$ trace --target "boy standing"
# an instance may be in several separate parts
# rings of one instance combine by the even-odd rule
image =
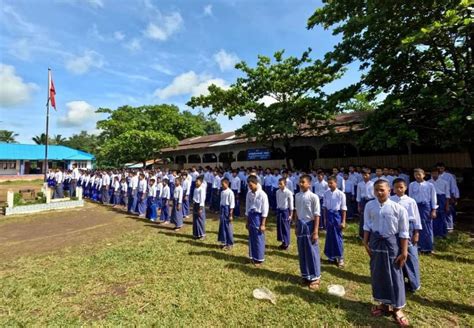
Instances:
[[[175,186],[173,196],[173,200],[171,218],[171,222],[175,224],[175,226],[174,231],[178,231],[182,228],[183,224],[183,212],[182,208],[183,196],[183,189],[181,186],[181,178],[176,178],[175,181]]]
[[[255,266],[259,267],[264,260],[265,252],[265,238],[266,220],[269,210],[269,202],[267,194],[259,186],[257,178],[255,176],[251,176],[247,179],[249,190],[246,197],[246,210],[247,222],[246,227],[249,232],[249,257]]]
[[[380,316],[391,313],[400,326],[409,326],[408,320],[401,310],[406,304],[406,300],[402,268],[406,261],[409,236],[408,219],[407,211],[400,205],[389,199],[390,191],[390,186],[388,181],[380,179],[373,184],[377,200],[373,200],[367,203],[364,213],[364,243],[366,250],[370,257],[370,266],[373,298],[381,304],[372,307],[372,316]]]
[[[281,242],[279,249],[283,250],[287,250],[290,244],[290,231],[291,215],[294,209],[293,194],[286,186],[287,180],[286,178],[279,178],[279,188],[276,192],[276,209],[277,231],[277,240]]]
[[[319,250],[318,239],[320,212],[320,205],[318,196],[311,192],[311,177],[304,173],[300,178],[299,186],[301,191],[295,195],[295,209],[293,216],[296,223],[296,231],[298,252],[300,269],[303,281],[312,291],[319,288],[321,273],[320,257]]]
[[[343,252],[344,251],[343,244],[343,236],[342,231],[345,227],[346,223],[346,213],[347,209],[346,202],[346,195],[341,190],[337,189],[337,181],[336,177],[332,176],[328,178],[329,191],[328,189],[324,195],[324,201],[323,205],[327,224],[326,231],[327,229],[324,253],[331,262],[336,262],[338,267],[344,267]]]
[[[206,218],[205,213],[205,208],[206,190],[203,184],[203,177],[199,176],[196,180],[195,184],[195,188],[193,196],[193,235],[194,239],[204,239],[206,234],[205,229],[205,222]]]
[[[222,248],[225,250],[230,250],[233,246],[233,227],[232,223],[233,219],[233,213],[235,205],[235,194],[229,187],[229,180],[225,178],[221,180],[222,190],[220,200],[220,218],[218,234],[218,241],[222,243]]]
[[[356,200],[358,204],[358,209],[360,217],[359,218],[359,237],[362,239],[364,235],[364,229],[363,231],[364,221],[364,214],[365,206],[367,202],[374,199],[374,182],[370,180],[370,169],[364,169],[362,175],[362,181],[358,183],[357,188],[356,196]]]
[[[436,167],[431,170],[431,178],[428,182],[434,185],[436,191],[437,205],[438,203],[437,211],[437,215],[435,220],[433,220],[433,232],[434,236],[446,237],[448,232],[448,221],[450,198],[450,194],[449,183],[445,180],[440,178],[438,169]]]

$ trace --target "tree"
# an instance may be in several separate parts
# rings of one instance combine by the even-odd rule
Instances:
[[[36,144],[41,145],[45,145],[47,140],[46,135],[47,134],[43,133],[42,134],[38,136],[34,136],[32,139]],[[51,144],[51,138],[48,143],[49,144]]]
[[[237,116],[251,115],[250,122],[236,131],[237,133],[267,144],[273,147],[276,140],[282,141],[285,151],[285,156],[288,167],[291,167],[289,157],[292,140],[304,133],[303,126],[313,129],[327,128],[321,125],[321,121],[330,119],[336,111],[328,111],[325,102],[326,95],[322,90],[323,86],[333,81],[339,74],[337,70],[319,60],[315,61],[311,60],[309,56],[311,48],[299,57],[291,57],[283,58],[284,51],[279,51],[274,54],[273,59],[265,56],[259,56],[256,67],[250,67],[243,61],[237,64],[236,68],[242,71],[244,76],[239,78],[227,90],[213,85],[209,86],[209,95],[204,96],[192,97],[188,105],[194,108],[199,106],[210,107],[212,115],[221,114],[226,115],[231,119]]]
[[[341,35],[341,41],[324,58],[340,68],[359,60],[361,69],[366,70],[360,82],[334,94],[343,102],[364,88],[370,96],[381,91],[388,95],[368,118],[366,124],[367,129],[361,141],[363,146],[375,149],[398,147],[407,143],[430,144],[436,147],[467,147],[474,163],[473,128],[474,88],[473,84],[474,74],[473,64],[474,38],[473,7],[469,0],[429,0],[425,1],[397,0],[385,1],[367,0],[333,1],[326,0],[324,6],[316,10],[307,23],[309,28],[320,25],[327,29],[332,27],[335,35]]]
[[[67,139],[61,136],[63,135],[57,134],[59,135],[55,135],[49,140],[51,140],[51,144],[58,145],[63,145],[66,140]]]
[[[180,113],[179,108],[173,105],[162,104],[136,107],[126,106],[119,107],[115,110],[101,108],[96,112],[110,114],[107,118],[97,122],[97,128],[102,130],[100,137],[102,141],[98,156],[103,164],[115,166],[129,162],[139,161],[143,162],[151,158],[157,158],[160,149],[177,145],[179,140],[191,137],[205,135],[208,121],[204,114],[194,115],[189,112]]]
[[[15,139],[18,135],[18,134],[8,130],[0,130],[0,142],[7,143],[17,143]]]
[[[71,148],[81,150],[92,154],[97,155],[100,142],[99,137],[93,134],[88,134],[87,131],[82,131],[78,134],[75,134],[71,136],[63,142],[63,145],[67,146]]]

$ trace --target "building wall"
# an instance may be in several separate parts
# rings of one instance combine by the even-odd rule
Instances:
[[[20,161],[16,160],[0,160],[0,175],[17,175],[20,169]]]

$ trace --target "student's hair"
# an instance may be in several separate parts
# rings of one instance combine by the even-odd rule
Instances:
[[[247,183],[251,183],[256,184],[258,183],[258,180],[256,176],[252,175],[248,177],[247,182]]]
[[[374,185],[374,189],[377,185],[381,185],[384,184],[388,187],[390,188],[389,182],[387,180],[383,179],[377,179],[379,180],[375,181]]]
[[[370,175],[371,174],[371,170],[367,168],[366,168],[362,170],[362,174],[369,174]]]
[[[277,181],[286,183],[286,179],[285,178],[281,178]]]
[[[181,178],[175,178],[175,182],[177,182],[181,183]]]
[[[304,174],[300,176],[300,181],[303,180],[308,180],[306,181],[311,182],[311,178],[310,175],[306,174]]]
[[[156,181],[155,178],[151,178],[150,181],[150,182],[153,181],[153,182]]]
[[[423,169],[419,168],[415,168],[414,171],[414,173],[420,173],[425,174],[425,171]]]
[[[318,177],[320,175],[324,176],[326,174],[322,171],[318,171],[317,173]]]
[[[435,172],[439,173],[438,167],[432,167],[431,169],[431,173]]]
[[[399,183],[403,183],[406,187],[406,181],[404,179],[400,178],[395,178],[397,179],[394,179],[392,183],[393,185],[394,186]]]
[[[229,179],[227,178],[223,178],[221,181],[221,183],[224,183],[229,184]]]
[[[203,180],[203,176],[199,176],[196,178],[196,182],[198,179],[202,184]]]
[[[445,167],[445,164],[443,162],[439,162],[435,164],[437,165],[435,166],[440,167]]]
[[[330,176],[329,178],[328,176],[327,182],[333,181],[337,183],[337,178],[334,176]]]

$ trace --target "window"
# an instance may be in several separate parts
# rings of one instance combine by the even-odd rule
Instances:
[[[186,158],[186,156],[182,155],[178,155],[180,156],[176,156],[175,161],[178,164],[182,164],[187,163]]]
[[[217,156],[213,153],[208,153],[203,155],[203,163],[216,163],[217,161]]]
[[[14,162],[10,162],[10,169],[16,169],[16,161],[12,161]]]
[[[9,170],[16,169],[16,161],[0,161],[0,169],[5,170]]]
[[[188,163],[201,163],[201,157],[199,155],[195,154],[192,154],[188,156]]]

